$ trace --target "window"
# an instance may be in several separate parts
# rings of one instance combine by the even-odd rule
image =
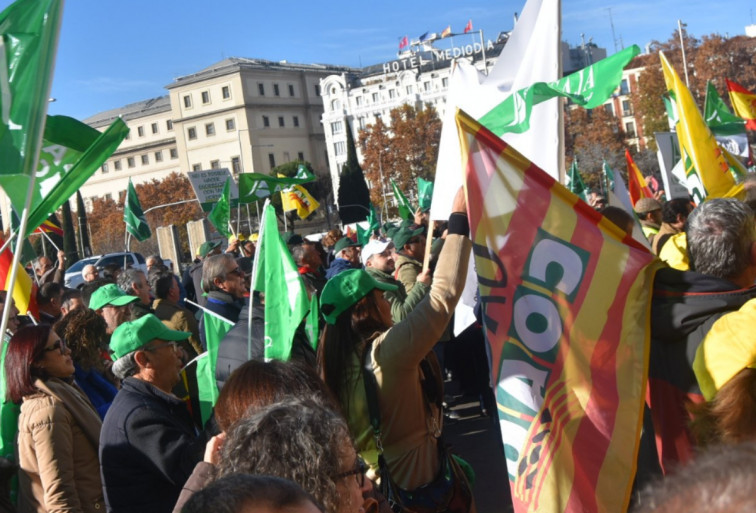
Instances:
[[[205,104],[209,104],[210,102],[210,96],[208,91],[204,91],[201,93],[202,103]]]
[[[105,195],[105,199],[108,200],[112,200],[112,194],[110,193],[106,193]]]
[[[167,120],[166,123],[166,127],[168,131],[172,131],[173,129],[173,125],[172,120]]]
[[[396,90],[394,89],[390,89],[389,92],[389,98],[391,99],[395,99],[396,97]]]
[[[156,123],[152,123],[151,126],[151,130],[152,134],[157,134],[158,132],[158,124]]]
[[[239,156],[235,156],[231,158],[231,162],[232,172],[235,174],[240,174],[241,172],[240,158]]]
[[[298,116],[293,116],[293,126],[295,127],[299,127],[299,120]]]
[[[137,132],[139,137],[143,137],[144,135],[144,128],[143,126],[139,126],[137,129]]]
[[[194,127],[189,127],[187,131],[187,135],[189,140],[193,140],[197,138],[196,128]]]
[[[191,108],[192,104],[190,95],[185,95],[183,99],[184,104],[185,108]]]
[[[274,153],[269,153],[268,158],[269,156],[269,162],[271,169],[275,168],[276,166]]]
[[[629,100],[623,100],[622,103],[622,108],[623,116],[628,116],[632,115],[632,111],[631,104]]]
[[[304,161],[304,153],[302,152],[298,152],[298,160],[300,161]]]
[[[355,103],[358,107],[363,105],[363,97],[361,96],[357,96],[355,99]]]
[[[229,99],[230,97],[230,87],[228,86],[223,86],[222,89],[222,98],[225,99]]]
[[[170,158],[173,159],[177,159],[178,157],[177,149],[176,148],[172,148],[169,150]]]
[[[332,111],[336,111],[340,109],[340,100],[336,99],[335,99],[331,101],[331,109]]]
[[[125,137],[126,141],[127,140],[131,139],[131,130],[128,131]]]
[[[235,120],[234,118],[230,118],[225,120],[226,129],[227,131],[231,131],[235,129]]]
[[[448,77],[444,77],[443,79],[442,77],[442,87],[444,88],[448,88],[449,82],[449,81]]]
[[[359,119],[358,117],[358,125],[360,130],[364,130],[366,125],[365,119],[364,117],[360,117]]]
[[[109,167],[107,162],[106,162],[102,164],[101,169],[102,169],[102,173],[108,173],[109,171]]]
[[[333,135],[338,134],[343,132],[343,122],[341,121],[331,122],[331,131]]]
[[[262,116],[263,124],[264,127],[269,127],[270,125],[269,117],[267,116]]]
[[[262,83],[258,83],[258,92],[260,96],[264,96],[265,95],[264,84]]]
[[[431,85],[430,81],[427,81],[423,83],[423,87],[425,92],[430,92],[431,90]]]
[[[201,171],[202,169],[201,164],[193,164],[192,166],[192,170],[195,171]]]
[[[336,156],[340,156],[345,154],[346,152],[346,143],[342,141],[334,143],[334,151]]]
[[[212,136],[216,134],[215,133],[214,123],[207,123],[205,126],[206,135],[208,136]]]
[[[135,166],[135,161],[134,157],[128,157],[127,160],[127,164],[129,168],[134,168]]]
[[[321,92],[320,86],[319,85],[315,85],[315,94],[316,96],[320,96]]]
[[[285,121],[283,116],[280,116],[279,115],[278,120],[279,127],[284,127],[285,125]]]
[[[141,164],[144,165],[148,165],[149,163],[148,155],[146,154],[142,155],[141,156]]]
[[[288,151],[284,151],[283,156],[284,163],[285,162],[289,162],[291,161],[290,154]]]
[[[378,103],[379,99],[379,95],[376,91],[375,93],[372,93],[372,99],[373,103]]]
[[[412,95],[414,89],[412,85],[408,85],[407,87],[406,85],[406,92],[408,95]]]
[[[609,103],[604,105],[605,110],[608,114],[613,116],[614,115],[614,111],[613,104]]]
[[[156,163],[157,162],[162,162],[163,160],[163,156],[162,151],[156,151],[154,155]]]
[[[118,171],[122,169],[122,165],[120,160],[116,160],[115,162],[114,160],[114,168],[117,172]]]
[[[288,88],[290,97],[294,97],[295,95],[295,93],[294,86],[290,84],[289,83]]]
[[[280,96],[280,92],[278,83],[273,85],[274,92],[274,96]]]
[[[626,79],[622,79],[620,86],[620,94],[622,95],[626,95],[630,93],[628,80]]]
[[[212,169],[220,169],[220,161],[218,160],[212,160],[210,163],[211,170]]]
[[[627,137],[633,138],[636,137],[635,126],[633,122],[629,122],[625,124],[625,130]]]

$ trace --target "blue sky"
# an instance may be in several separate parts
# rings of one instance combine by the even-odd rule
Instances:
[[[439,32],[450,23],[454,32],[461,32],[468,19],[472,19],[475,30],[483,29],[485,39],[495,38],[499,31],[512,29],[513,14],[522,10],[525,0],[457,0],[413,1],[386,0],[379,2],[332,0],[328,2],[243,2],[239,0],[128,0],[67,0],[65,7],[52,95],[57,100],[50,105],[50,114],[65,114],[82,119],[99,112],[137,101],[168,94],[164,87],[177,77],[195,72],[227,57],[236,56],[309,63],[315,62],[356,66],[374,64],[395,58],[399,39],[404,35],[415,38],[426,31]],[[653,39],[667,40],[676,28],[678,17],[687,23],[689,32],[697,37],[714,32],[732,36],[744,33],[744,26],[753,22],[752,3],[741,0],[731,0],[724,9],[704,0],[664,0],[610,3],[603,0],[562,0],[562,39],[573,45],[580,43],[580,33],[613,54],[614,46],[608,10],[610,6],[617,37],[626,46],[635,43],[643,47]],[[10,4],[10,0],[0,0],[0,9]]]

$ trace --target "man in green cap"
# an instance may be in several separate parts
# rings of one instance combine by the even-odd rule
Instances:
[[[112,334],[118,326],[131,318],[131,304],[140,299],[138,297],[125,294],[116,284],[107,284],[93,291],[89,301],[89,307],[93,310],[105,320],[107,325],[106,330],[108,334]]]
[[[351,240],[349,237],[343,237],[336,242],[334,246],[334,259],[326,272],[326,279],[329,280],[340,273],[347,270],[352,269],[361,268],[360,257],[360,244]]]
[[[422,262],[424,257],[425,243],[424,228],[401,227],[394,235],[393,240],[396,252],[394,277],[403,284],[407,293],[411,292],[418,280],[418,276],[422,270]]]
[[[100,437],[100,457],[104,494],[107,510],[114,513],[129,512],[160,513],[172,510],[184,484],[192,472],[196,463],[202,459],[206,438],[195,425],[184,401],[173,395],[171,391],[178,382],[181,365],[178,342],[188,338],[191,333],[171,330],[151,313],[138,319],[122,324],[113,333],[110,344],[114,359],[113,372],[123,383],[104,420]]]

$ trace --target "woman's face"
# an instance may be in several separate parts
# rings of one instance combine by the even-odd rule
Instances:
[[[44,349],[42,356],[36,365],[45,371],[49,376],[59,378],[68,378],[75,372],[70,350],[55,332],[51,331]]]
[[[335,479],[340,502],[336,513],[364,513],[363,502],[363,492],[370,490],[371,486],[370,481],[365,475],[364,471],[360,471],[360,467],[356,452],[352,445],[351,440],[347,439],[342,446],[344,449],[341,457],[339,474],[343,476]]]

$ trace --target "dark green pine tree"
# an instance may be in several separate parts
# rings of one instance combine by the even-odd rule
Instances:
[[[341,170],[338,195],[339,214],[343,224],[349,224],[367,219],[369,211],[370,197],[363,171],[359,163],[352,131],[349,122],[345,119],[347,135],[347,160]]]
[[[66,255],[66,259],[69,264],[76,262],[80,259],[77,248],[72,214],[69,201],[67,199],[62,206],[62,218],[63,240],[63,250]]]
[[[93,255],[90,243],[86,211],[80,191],[77,191],[77,206],[78,226],[80,237],[81,258]]]

